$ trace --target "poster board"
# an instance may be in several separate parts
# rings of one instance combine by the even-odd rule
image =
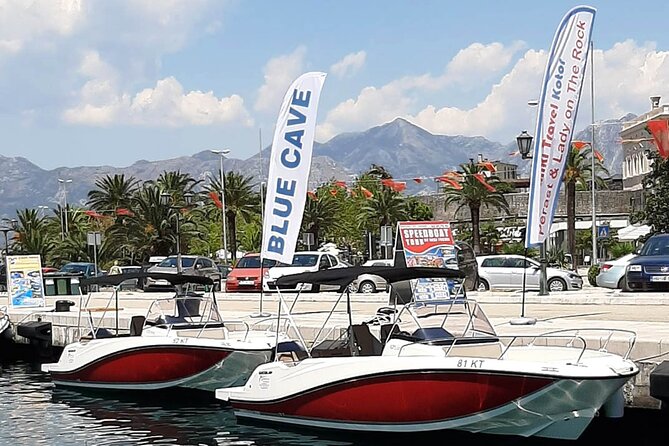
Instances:
[[[398,222],[398,238],[401,242],[404,260],[407,267],[458,268],[457,259],[457,253],[450,223],[443,221],[424,221],[422,222]],[[432,300],[441,300],[464,296],[464,289],[461,281],[453,279],[438,278],[426,278],[412,281],[413,298],[417,301]]]
[[[10,306],[15,308],[26,307],[45,307],[44,288],[40,255],[18,255],[18,256],[7,256],[7,287]]]

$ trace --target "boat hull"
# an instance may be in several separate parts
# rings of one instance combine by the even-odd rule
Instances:
[[[357,360],[365,372],[357,374],[346,373],[336,365],[340,360],[326,360],[308,370],[284,373],[280,364],[269,364],[259,367],[245,388],[223,389],[217,392],[217,396],[228,399],[237,417],[320,428],[382,432],[420,432],[452,429],[483,433],[570,439],[578,438],[604,403],[623,386],[630,376],[588,377],[572,377],[515,371],[494,367],[498,361],[486,360],[493,367],[462,370],[450,361],[442,367],[427,366],[428,362],[413,357],[414,367],[407,361],[394,361],[395,371],[383,371],[384,359],[376,358],[377,372],[373,363],[362,358],[349,358],[349,368],[355,369]],[[331,383],[324,382],[307,384],[320,369],[334,379]],[[279,388],[297,388],[293,380],[305,382],[301,391],[281,395]],[[328,362],[332,363],[326,372],[323,365]]]
[[[244,350],[227,346],[220,342],[207,342],[203,340],[188,339],[185,343],[182,339],[138,338],[103,339],[92,341],[86,344],[76,343],[65,348],[58,363],[43,365],[42,370],[50,373],[55,385],[104,389],[147,390],[161,389],[178,386],[212,391],[216,388],[244,384],[255,366],[268,361],[271,356],[271,351],[268,347],[263,350]]]

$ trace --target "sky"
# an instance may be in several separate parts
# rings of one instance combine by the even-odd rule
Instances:
[[[193,154],[204,150],[230,148],[232,158],[246,159],[270,144],[281,100],[291,82],[305,71],[327,72],[319,106],[316,141],[324,142],[341,133],[363,131],[401,116],[435,134],[481,136],[507,145],[523,130],[533,131],[537,110],[526,103],[539,97],[547,55],[558,23],[570,8],[584,3],[597,8],[593,30],[594,50],[595,120],[616,119],[628,113],[640,114],[649,110],[649,96],[660,95],[669,104],[669,33],[665,32],[669,6],[666,0],[650,0],[637,4],[615,0],[583,2],[555,1],[345,0],[331,1],[187,0],[0,0],[0,156],[22,156],[43,168],[88,165],[127,166],[139,160],[158,160]],[[577,130],[591,122],[591,96],[588,85],[583,89]]]

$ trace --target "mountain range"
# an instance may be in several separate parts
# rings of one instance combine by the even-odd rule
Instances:
[[[397,179],[407,181],[407,193],[418,194],[435,190],[435,184],[431,179],[445,171],[454,169],[481,154],[484,158],[518,164],[520,173],[529,171],[529,162],[511,154],[517,150],[515,140],[505,145],[479,137],[436,135],[401,118],[364,131],[340,134],[325,143],[315,143],[310,178],[310,188],[333,179],[348,181],[374,164],[382,166]],[[23,157],[0,157],[0,217],[14,217],[16,209],[44,206],[52,208],[66,199],[71,204],[85,205],[88,191],[94,188],[95,180],[107,175],[122,174],[142,180],[156,179],[162,171],[178,170],[203,180],[219,175],[220,156],[206,150],[193,155],[158,161],[141,160],[127,167],[97,166],[62,167],[51,170],[42,169]],[[609,120],[596,124],[595,145],[604,157],[604,164],[612,174],[619,174],[622,166],[622,150],[619,134],[624,122],[636,116],[629,114],[617,120]],[[267,176],[270,151],[269,147],[247,159],[225,159],[225,171],[237,171],[260,178],[262,165],[263,178]],[[573,139],[591,141],[591,125],[576,134]],[[72,180],[65,189],[59,186],[58,178]],[[410,180],[419,177],[430,179],[419,184]]]

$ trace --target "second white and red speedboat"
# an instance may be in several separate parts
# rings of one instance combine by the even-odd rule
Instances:
[[[589,346],[586,337],[588,330],[555,332],[529,336],[498,336],[476,301],[456,296],[452,298],[414,301],[403,306],[384,323],[351,325],[347,333],[347,343],[334,350],[311,347],[306,358],[292,357],[260,365],[243,387],[217,389],[216,397],[230,403],[237,417],[318,428],[374,432],[421,432],[448,429],[494,434],[571,439],[578,438],[597,414],[606,409],[620,413],[624,407],[622,388],[639,370],[627,357],[636,339],[634,332],[606,330],[595,348]],[[409,279],[434,277],[453,278],[458,271],[419,268],[366,268],[366,272],[378,275],[392,283]],[[345,285],[361,272],[356,269],[290,275],[281,280]],[[616,335],[630,348],[623,355],[606,352],[608,343]]]
[[[118,289],[123,282],[151,275],[153,279],[167,280],[180,291],[185,284],[209,286],[213,293],[178,292],[174,297],[155,299],[146,315],[133,317],[129,333],[123,334],[94,325],[91,317],[87,335],[65,347],[57,363],[42,364],[42,371],[48,372],[56,385],[101,389],[152,390],[178,386],[213,391],[217,388],[244,384],[255,367],[272,359],[278,342],[280,350],[297,348],[297,344],[282,335],[278,336],[273,331],[253,330],[243,321],[224,321],[220,315],[213,290],[213,282],[207,277],[151,273],[131,273],[83,280],[84,285],[114,285],[114,300],[118,299]],[[81,308],[80,312],[89,314],[93,311],[114,312],[108,306],[101,308]]]

